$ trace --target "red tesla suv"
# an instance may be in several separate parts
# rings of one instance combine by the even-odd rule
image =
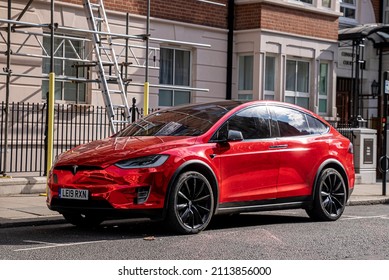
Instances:
[[[355,177],[353,161],[353,147],[351,143],[323,119],[309,111],[291,104],[269,101],[257,101],[245,103],[237,101],[221,101],[212,103],[191,105],[161,110],[131,124],[111,137],[78,146],[60,155],[57,159],[49,175],[47,204],[49,208],[62,214],[69,223],[81,226],[97,225],[106,219],[115,218],[145,217],[163,219],[175,230],[181,233],[197,233],[205,229],[214,215],[276,209],[304,208],[311,219],[333,221],[340,217],[353,190]]]

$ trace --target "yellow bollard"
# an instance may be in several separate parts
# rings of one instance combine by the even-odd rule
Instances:
[[[145,82],[144,85],[144,104],[143,108],[144,108],[143,112],[143,116],[147,116],[148,115],[149,105],[149,82]]]
[[[52,72],[49,75],[49,94],[47,102],[48,102],[48,108],[47,106],[48,114],[48,120],[47,141],[47,159],[46,173],[48,177],[50,171],[52,167],[53,159],[53,146],[54,124],[54,114],[55,92],[55,74],[56,73]],[[48,190],[48,186],[46,189],[46,196],[48,191]]]

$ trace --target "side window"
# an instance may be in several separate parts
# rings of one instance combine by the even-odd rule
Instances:
[[[242,132],[243,138],[246,140],[269,138],[270,136],[270,116],[266,106],[260,106],[256,107],[250,108],[239,112],[230,118],[219,130],[217,134],[219,138],[222,136],[226,137],[228,130],[236,130]]]
[[[308,121],[309,127],[309,133],[312,134],[323,134],[327,132],[329,128],[323,123],[319,120],[310,115],[306,115]]]
[[[310,134],[309,130],[309,126],[306,118],[306,114],[303,113],[296,110],[282,107],[275,106],[273,108],[278,124],[281,137],[285,137],[296,136],[306,135]]]
[[[271,137],[270,120],[270,115],[268,111],[267,106],[260,106],[255,108],[257,113],[258,126],[257,128],[258,134],[258,138],[269,138]]]

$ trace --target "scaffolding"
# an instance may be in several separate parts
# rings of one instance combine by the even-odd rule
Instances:
[[[7,19],[0,18],[0,43],[8,46],[3,53],[6,57],[6,65],[0,75],[6,77],[6,91],[5,130],[3,134],[7,135],[8,123],[8,107],[10,92],[11,77],[37,78],[44,80],[49,79],[49,74],[34,75],[23,73],[17,73],[12,70],[12,63],[11,59],[13,56],[30,57],[50,60],[51,72],[54,72],[54,65],[56,61],[65,61],[71,64],[78,71],[76,76],[57,75],[54,81],[69,81],[75,83],[77,87],[81,84],[94,83],[103,84],[104,80],[109,83],[108,75],[96,77],[90,73],[102,61],[96,53],[96,48],[91,48],[88,52],[80,53],[75,46],[75,41],[83,45],[92,45],[95,38],[110,38],[110,47],[116,51],[110,62],[100,65],[109,72],[116,66],[116,79],[120,79],[124,85],[121,90],[123,103],[127,103],[128,86],[160,88],[175,90],[198,91],[208,91],[208,89],[191,87],[149,84],[149,69],[158,69],[157,59],[159,55],[159,47],[149,47],[149,43],[161,44],[165,43],[198,48],[210,48],[209,44],[154,38],[150,34],[150,0],[147,1],[146,33],[138,35],[129,35],[129,14],[126,15],[126,34],[116,33],[106,30],[99,30],[98,28],[80,29],[61,26],[54,21],[55,5],[55,0],[51,0],[50,12],[51,20],[47,23],[34,23],[21,20],[32,4],[34,0],[29,1],[16,19],[12,19],[12,7],[11,0],[8,0],[7,9]],[[113,103],[103,98],[111,123],[111,129],[114,134],[119,127],[117,117],[110,108]],[[129,66],[145,70],[144,82],[132,80],[128,73]],[[6,136],[2,148],[3,166],[0,165],[0,174],[6,175],[7,151],[8,144]],[[12,34],[20,34],[25,36],[23,41],[19,43],[17,48],[13,49]],[[65,44],[70,47],[70,55],[66,57],[58,54],[58,50]],[[32,43],[41,49],[41,53],[31,53],[28,48]],[[79,69],[85,69],[90,75],[83,76],[79,75]],[[144,91],[144,110],[148,105],[148,97]],[[97,5],[88,0],[84,0],[84,6]],[[50,39],[50,48],[44,44],[44,38]],[[76,33],[84,35],[82,37],[63,35]],[[130,122],[129,114],[127,115],[124,122]],[[98,0],[101,9],[104,0]],[[77,92],[76,104],[78,101],[78,89]],[[116,59],[116,64],[111,62]],[[57,48],[53,42],[57,43]],[[123,105],[128,107],[128,103]],[[108,18],[106,22],[108,27]],[[43,30],[41,32],[35,29]]]

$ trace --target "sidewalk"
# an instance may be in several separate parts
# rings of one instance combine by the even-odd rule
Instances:
[[[63,217],[56,212],[49,210],[46,205],[46,196],[41,193],[29,193],[25,194],[16,194],[0,195],[0,228],[8,227],[27,226],[34,226],[48,224],[54,224],[65,223]],[[383,196],[382,193],[382,183],[376,183],[378,184],[360,185],[356,185],[349,202],[349,206],[359,205],[378,204],[389,203],[389,195]],[[389,189],[389,184],[387,186]]]

